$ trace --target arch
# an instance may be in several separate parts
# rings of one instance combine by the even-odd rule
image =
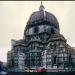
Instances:
[[[55,56],[53,56],[53,64],[56,64],[56,61],[57,57]]]
[[[54,34],[55,33],[54,28],[51,28],[51,34]]]

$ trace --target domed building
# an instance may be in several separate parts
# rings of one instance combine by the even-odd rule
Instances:
[[[25,70],[25,68],[34,69],[38,69],[43,68],[47,69],[48,72],[53,71],[59,71],[74,70],[75,68],[75,51],[73,47],[71,47],[67,44],[67,40],[65,39],[63,35],[60,34],[60,30],[58,21],[55,16],[51,13],[46,11],[43,5],[41,4],[40,8],[39,6],[39,11],[36,11],[32,13],[27,23],[26,27],[24,31],[24,35],[23,39],[19,40],[12,40],[12,50],[8,52],[7,56],[8,70],[8,71],[12,71],[13,68],[13,71],[21,72],[19,71],[24,72]]]

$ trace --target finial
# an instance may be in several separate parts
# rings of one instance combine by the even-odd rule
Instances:
[[[41,0],[41,4],[39,9],[40,11],[44,10],[43,2]]]
[[[41,5],[43,5],[42,1],[41,0]]]

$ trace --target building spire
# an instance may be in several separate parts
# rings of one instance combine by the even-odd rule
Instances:
[[[43,2],[41,0],[41,6],[40,4],[39,10],[42,11],[44,10]]]
[[[42,1],[41,0],[41,5],[43,5]]]

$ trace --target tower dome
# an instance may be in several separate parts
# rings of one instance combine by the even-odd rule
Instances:
[[[41,4],[40,8],[39,6],[39,11],[36,11],[32,13],[27,23],[26,29],[27,28],[28,28],[32,26],[42,22],[47,22],[51,24],[49,25],[52,25],[58,29],[59,29],[59,24],[56,18],[53,14],[46,11],[45,10],[44,6]]]

